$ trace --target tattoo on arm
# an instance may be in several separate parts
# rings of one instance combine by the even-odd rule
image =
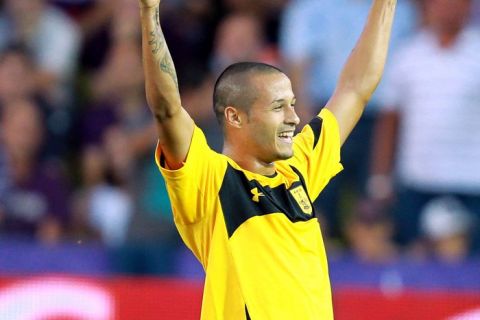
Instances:
[[[151,51],[154,56],[156,63],[162,72],[168,74],[174,82],[178,89],[178,81],[175,69],[172,58],[166,45],[166,42],[163,34],[160,28],[159,13],[158,7],[152,17],[155,27],[155,29],[149,33],[150,38],[147,44],[151,47]]]
[[[156,56],[160,50],[164,47],[164,40],[160,38],[159,40],[158,35],[156,32],[157,31],[153,31],[151,32],[150,33],[150,39],[148,42],[151,48],[151,52]]]
[[[173,61],[170,54],[168,50],[167,50],[164,55],[162,59],[159,62],[160,69],[164,72],[170,75],[172,79],[177,87],[178,89],[178,81],[174,65],[173,66]]]
[[[155,11],[155,13],[154,17],[153,17],[155,21],[157,26],[160,26],[160,18],[159,7],[157,7]]]

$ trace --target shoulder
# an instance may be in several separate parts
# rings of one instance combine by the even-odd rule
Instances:
[[[160,170],[164,177],[177,178],[184,175],[188,172],[189,174],[200,175],[200,171],[215,171],[216,169],[223,170],[227,163],[227,158],[223,155],[211,149],[207,142],[206,136],[205,135],[201,128],[195,125],[187,156],[181,168],[174,170],[169,169],[165,165],[163,151],[161,145],[158,143],[155,153],[155,160]]]

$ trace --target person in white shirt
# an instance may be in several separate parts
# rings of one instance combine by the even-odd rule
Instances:
[[[369,181],[370,197],[380,201],[396,198],[395,210],[397,222],[398,240],[406,245],[418,236],[418,218],[420,210],[429,200],[437,196],[446,194],[458,196],[472,212],[480,214],[480,60],[478,56],[480,49],[480,31],[469,27],[472,0],[425,0],[426,27],[409,40],[393,59],[386,78],[383,108],[376,130],[376,140],[373,155],[372,175]]]

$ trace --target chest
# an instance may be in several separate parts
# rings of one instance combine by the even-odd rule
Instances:
[[[219,194],[219,198],[229,237],[244,223],[248,220],[254,217],[272,214],[282,214],[292,223],[303,221],[307,221],[315,218],[315,212],[311,201],[308,195],[308,191],[302,177],[295,181],[289,185],[283,184],[267,184],[263,181],[259,181],[254,179],[248,179],[242,172],[232,168],[228,168],[221,188]]]

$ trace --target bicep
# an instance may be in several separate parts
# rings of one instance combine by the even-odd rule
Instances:
[[[168,117],[161,119],[162,120],[156,119],[159,138],[159,145],[162,150],[162,153],[167,165],[170,169],[178,169],[182,166],[187,156],[192,138],[194,129],[194,122],[184,108],[180,108],[176,113]]]
[[[352,90],[337,90],[328,102],[326,108],[330,110],[337,120],[339,128],[341,146],[345,142],[351,132],[359,120],[367,102],[358,94]]]

